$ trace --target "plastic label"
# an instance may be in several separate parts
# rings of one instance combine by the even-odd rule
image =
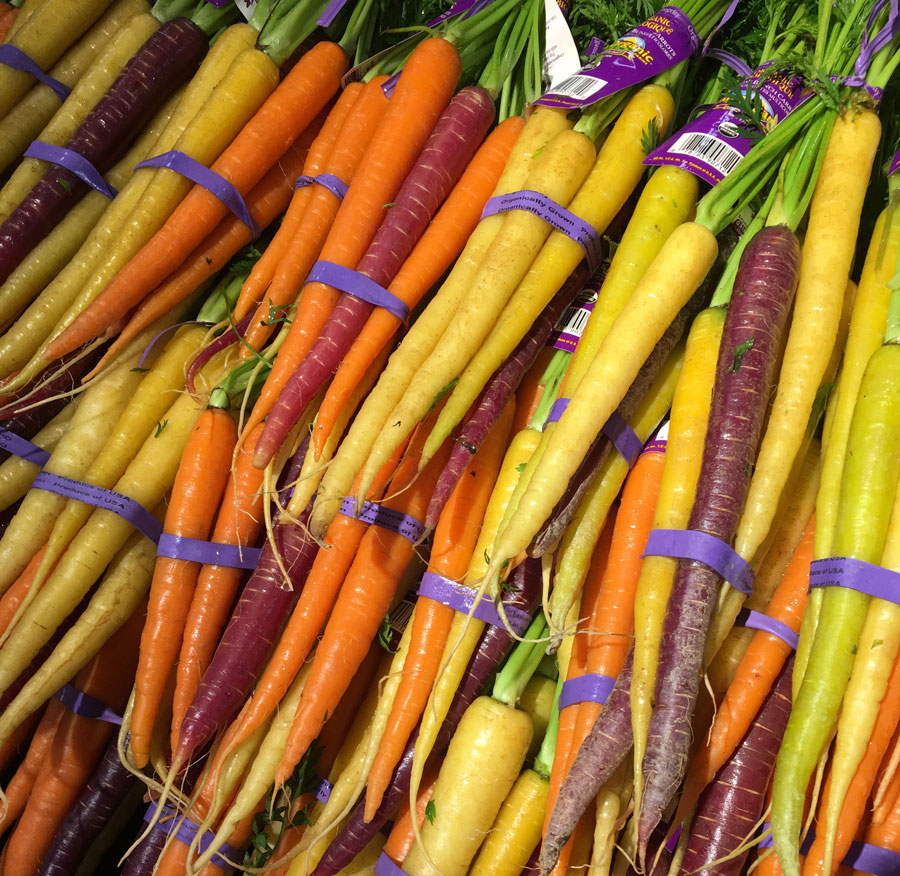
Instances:
[[[543,79],[551,85],[564,80],[578,71],[581,65],[577,47],[566,20],[565,14],[567,10],[559,0],[544,0],[545,20],[545,51],[543,65]]]
[[[599,289],[588,286],[581,291],[563,313],[548,340],[548,345],[565,352],[574,353],[578,343],[584,331],[599,296]]]

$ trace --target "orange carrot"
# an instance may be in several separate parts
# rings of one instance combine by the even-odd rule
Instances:
[[[0,636],[4,633],[12,620],[20,604],[27,594],[34,579],[35,574],[46,549],[46,544],[34,556],[19,576],[0,598]]]
[[[408,798],[403,803],[383,849],[384,853],[396,863],[401,864],[411,848],[415,840]],[[420,828],[425,819],[427,804],[431,799],[440,768],[440,762],[428,760],[419,787],[419,793],[416,800],[416,819]]]
[[[279,784],[285,781],[321,729],[325,716],[333,711],[374,637],[395,593],[403,573],[413,557],[414,545],[411,538],[373,525],[364,535],[352,565],[345,579],[317,649],[310,673],[301,695],[282,761],[276,771],[275,780]],[[417,476],[418,463],[426,435],[424,429],[419,429],[414,436],[410,451],[399,467],[391,483],[391,496],[381,502],[381,507],[422,521],[437,478],[449,454],[451,441],[446,441],[434,458]],[[439,404],[424,421],[430,432]]]
[[[14,7],[4,3],[0,16],[0,42],[4,39],[15,21],[18,11],[18,7]]]
[[[452,608],[426,596],[419,596],[416,604],[410,643],[401,678],[387,723],[368,775],[365,812],[365,821],[370,821],[380,805],[384,792],[391,782],[393,771],[424,708],[438,672],[444,648],[455,612]],[[473,456],[445,506],[435,530],[428,570],[455,581],[463,581],[481,529],[482,520],[508,444],[515,403],[510,399],[479,451]]]
[[[865,842],[875,846],[895,852],[900,854],[900,798],[896,798],[893,804],[893,808],[886,812],[883,819],[875,820],[867,829],[865,835]],[[868,876],[863,870],[853,870],[853,876]]]
[[[43,711],[39,709],[27,718],[12,732],[7,740],[0,748],[0,771],[6,770],[7,766],[17,757],[21,755],[34,736],[35,731],[42,717]]]
[[[405,64],[387,109],[349,187],[320,254],[320,259],[353,269],[367,249],[381,220],[385,206],[391,202],[416,159],[442,111],[451,98],[461,71],[461,64],[457,50],[444,39],[431,38],[419,44]],[[300,335],[296,342],[303,347],[302,353],[281,380],[281,385],[309,350],[325,324],[340,294],[335,288],[322,283],[310,283],[305,286],[291,331]],[[262,467],[268,462],[271,454],[258,452],[254,463]],[[282,374],[277,362],[268,379],[274,382],[276,369]],[[269,392],[264,388],[264,397],[269,398]]]
[[[210,168],[227,180],[243,195],[249,192],[321,111],[340,87],[340,77],[346,69],[347,59],[342,49],[334,43],[320,42],[302,57],[263,105]],[[99,336],[137,304],[182,263],[187,256],[212,231],[227,212],[225,204],[203,186],[195,185],[156,234],[124,267],[97,298],[45,349],[44,358],[53,360]]]
[[[210,662],[245,570],[218,565],[204,565],[199,574],[186,620],[176,673],[171,734],[172,750],[177,748],[182,722],[206,668]],[[262,528],[264,495],[262,491],[264,473],[252,466],[252,451],[258,432],[251,432],[236,455],[232,471],[224,492],[223,501],[211,538],[214,542],[245,547],[254,545]]]
[[[463,175],[388,288],[412,310],[458,255],[478,221],[484,204],[494,189],[514,143],[524,123],[520,117],[511,117],[502,122],[488,137],[471,161]],[[341,363],[318,411],[313,432],[314,450],[317,459],[342,409],[367,368],[400,326],[400,319],[384,308],[376,308]]]

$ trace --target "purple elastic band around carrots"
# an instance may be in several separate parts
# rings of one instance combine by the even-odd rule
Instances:
[[[582,247],[591,273],[597,270],[601,261],[601,246],[600,237],[590,224],[544,194],[530,189],[511,193],[490,198],[485,204],[481,218],[517,209],[528,211],[544,220],[554,228],[565,234]]]
[[[0,426],[0,449],[31,463],[42,466],[50,459],[50,453],[27,440]]]
[[[306,282],[318,282],[328,285],[362,300],[386,310],[405,323],[409,315],[409,309],[405,303],[386,289],[368,277],[356,271],[328,261],[319,261],[314,264],[307,277]]]
[[[35,140],[28,147],[24,152],[25,156],[46,161],[61,166],[75,175],[87,184],[111,200],[118,194],[117,190],[106,182],[101,174],[88,159],[71,149]]]
[[[66,684],[53,695],[58,699],[72,712],[83,717],[116,725],[122,725],[122,717],[100,700],[75,688],[72,684]]]
[[[857,559],[846,557],[830,557],[812,561],[810,565],[810,589],[818,587],[837,586],[855,590],[864,594],[900,604],[900,573]]]
[[[419,541],[424,533],[424,527],[421,523],[410,516],[370,501],[365,501],[360,513],[356,513],[357,509],[355,497],[347,496],[343,501],[339,510],[340,513],[386,529],[402,536],[415,543]]]
[[[159,538],[157,556],[161,556],[211,565],[245,569],[255,569],[261,552],[259,548],[247,547],[199,540],[177,535],[162,533]]]
[[[60,101],[65,101],[71,92],[70,88],[63,83],[45,73],[41,68],[26,52],[11,44],[0,45],[0,63],[11,68],[28,73],[51,89]]]
[[[135,164],[135,169],[146,167],[155,168],[168,168],[208,190],[226,206],[250,231],[254,239],[259,236],[260,229],[252,217],[243,197],[231,182],[185,153],[177,150],[170,150]]]
[[[739,613],[736,623],[748,628],[760,630],[772,634],[787,644],[791,649],[796,650],[798,644],[799,636],[784,622],[753,610],[745,609]]]
[[[614,411],[601,429],[602,433],[612,442],[617,451],[626,461],[630,468],[635,464],[643,449],[643,443],[627,422],[619,413]],[[558,422],[571,400],[565,397],[559,397],[553,404],[547,418],[546,423]]]
[[[518,635],[522,635],[531,623],[531,617],[527,612],[512,606],[504,606],[508,628],[494,603],[485,593],[472,611],[477,591],[436,573],[428,571],[423,575],[418,591],[419,595],[430,598],[464,614],[472,613],[474,617],[492,626],[504,629],[511,629]]]
[[[163,809],[161,816],[155,823],[154,828],[161,830],[168,835],[174,834],[175,838],[187,845],[191,844],[199,831],[199,826],[188,818],[179,814],[171,807],[167,805]],[[241,852],[226,844],[222,844],[213,857],[217,865],[229,870],[235,869],[233,863],[238,864],[242,857]],[[198,845],[199,854],[203,854],[215,838],[215,832],[207,831],[200,839]],[[157,808],[156,802],[151,802],[144,815],[144,821],[148,823],[152,820]]]
[[[642,557],[651,556],[662,556],[687,559],[702,562],[714,570],[734,588],[749,596],[752,592],[754,576],[749,564],[735,552],[733,548],[711,534],[694,530],[654,529],[649,536]]]
[[[559,710],[582,702],[605,703],[615,684],[615,679],[609,676],[593,673],[587,673],[581,676],[564,681],[559,696]]]
[[[382,852],[376,862],[374,869],[375,876],[407,876],[404,870],[388,857],[386,853]]]
[[[298,176],[294,185],[294,189],[305,187],[314,184],[318,184],[325,188],[333,194],[340,200],[343,200],[346,195],[348,187],[343,181],[336,176],[331,174],[323,173],[315,176],[303,175]]]

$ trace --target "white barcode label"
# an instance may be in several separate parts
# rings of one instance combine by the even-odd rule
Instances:
[[[552,95],[582,99],[588,99],[601,90],[607,85],[607,81],[594,77],[581,74],[575,74],[552,86]]]
[[[688,132],[681,135],[666,151],[670,153],[681,153],[704,161],[724,176],[731,173],[743,157],[742,153],[728,143],[710,135],[694,132]]]

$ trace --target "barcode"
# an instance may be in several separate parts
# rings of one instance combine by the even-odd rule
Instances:
[[[553,86],[551,92],[552,96],[558,96],[585,99],[592,96],[604,88],[608,82],[601,79],[580,74],[574,74]]]
[[[415,601],[404,599],[394,609],[390,614],[389,622],[392,629],[402,634],[406,627],[415,607]]]
[[[668,152],[679,152],[692,157],[701,159],[709,164],[724,176],[733,171],[743,156],[738,150],[729,144],[715,137],[705,134],[693,132],[689,132],[681,135],[675,143],[669,148]]]
[[[562,332],[580,337],[583,331],[585,325],[590,315],[590,311],[581,307],[570,306],[567,310],[558,324],[557,331]]]

